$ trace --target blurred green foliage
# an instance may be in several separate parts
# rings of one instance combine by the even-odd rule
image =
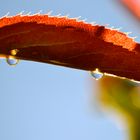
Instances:
[[[104,76],[99,82],[99,86],[100,92],[97,97],[98,97],[100,103],[103,109],[107,110],[114,114],[115,118],[114,119],[118,117],[121,118],[121,123],[122,121],[125,125],[125,129],[126,128],[129,135],[130,136],[128,136],[130,140],[140,140],[140,90],[139,83],[138,83],[125,79],[115,78],[117,77]]]

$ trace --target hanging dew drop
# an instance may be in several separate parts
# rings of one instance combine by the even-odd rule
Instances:
[[[93,71],[91,71],[91,74],[94,79],[97,80],[101,79],[103,77],[103,73],[101,73],[97,68]]]
[[[14,57],[8,56],[10,57],[6,58],[7,63],[11,66],[14,66],[18,64],[19,60],[20,59],[15,59]]]
[[[19,60],[20,59],[17,59],[13,56],[17,56],[15,55],[17,54],[19,50],[18,49],[14,49],[10,51],[11,56],[8,56],[6,59],[7,63],[11,66],[14,66],[18,64]]]

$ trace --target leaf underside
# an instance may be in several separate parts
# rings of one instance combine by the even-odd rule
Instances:
[[[140,44],[136,43],[132,38],[130,38],[124,33],[118,32],[120,31],[110,29],[103,26],[89,24],[82,21],[78,21],[77,19],[70,19],[66,17],[59,17],[37,14],[39,15],[35,15],[27,16],[19,15],[11,17],[4,17],[0,19],[0,57],[6,57],[11,56],[11,50],[17,49],[18,51],[14,57],[20,59],[35,61],[53,64],[79,69],[90,71],[94,70],[95,68],[99,68],[103,72],[140,81]]]

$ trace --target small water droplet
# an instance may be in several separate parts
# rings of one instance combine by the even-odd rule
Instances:
[[[18,49],[14,49],[10,51],[11,55],[14,56],[16,55],[19,50]]]
[[[10,56],[6,58],[7,63],[12,66],[14,66],[18,64],[19,60],[20,59],[14,59],[16,58]]]
[[[96,80],[98,80],[102,78],[104,74],[102,73],[96,68],[93,72],[92,70],[91,73],[92,77]]]

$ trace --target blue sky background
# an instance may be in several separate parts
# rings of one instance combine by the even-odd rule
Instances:
[[[123,131],[118,129],[115,124],[106,117],[95,111],[95,107],[91,108],[91,94],[96,92],[96,85],[98,83],[93,81],[93,85],[91,84],[92,78],[87,72],[83,71],[40,63],[26,61],[22,61],[15,67],[10,67],[3,59],[0,63],[0,135],[0,140],[94,140],[122,140],[126,139],[126,135]],[[25,14],[29,12],[35,13],[42,9],[44,14],[51,10],[53,10],[52,16],[60,13],[63,15],[69,14],[71,18],[81,16],[81,20],[87,18],[87,22],[91,22],[95,21],[99,24],[105,25],[106,24],[111,24],[109,26],[122,27],[122,31],[131,31],[133,32],[132,36],[139,36],[140,31],[139,24],[134,18],[128,18],[129,13],[126,12],[123,7],[118,4],[117,0],[52,0],[32,0],[28,1],[10,0],[0,0],[0,17],[10,11],[10,15],[14,15],[24,10]],[[137,41],[140,41],[138,38]]]

